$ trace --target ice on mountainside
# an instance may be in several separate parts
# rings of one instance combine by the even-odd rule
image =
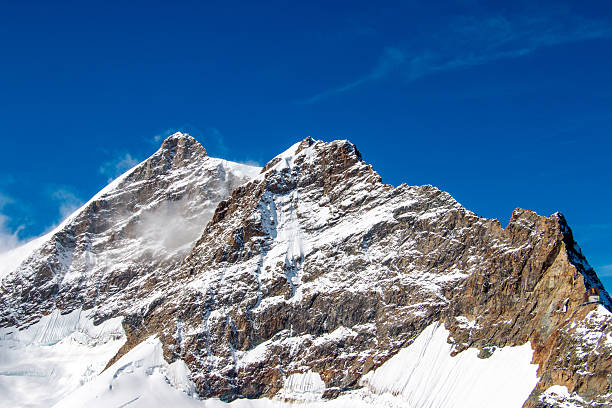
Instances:
[[[277,393],[276,398],[283,400],[299,402],[304,402],[321,400],[326,388],[325,384],[318,373],[310,371],[307,372],[291,374],[285,378],[283,388]]]
[[[603,408],[612,394],[608,380],[612,347],[610,298],[580,251],[562,214],[545,217],[517,208],[507,227],[466,210],[448,194],[432,186],[386,185],[349,141],[322,142],[307,138],[280,154],[261,169],[208,157],[204,148],[188,135],[178,133],[168,138],[154,155],[121,176],[46,237],[13,256],[13,265],[0,279],[0,326],[20,339],[5,338],[17,347],[0,352],[0,372],[19,373],[12,381],[21,381],[21,388],[49,389],[58,406],[154,406],[287,406],[433,406],[506,406],[545,407],[551,401]],[[56,387],[50,372],[64,370],[64,357],[43,358],[24,369],[15,363],[23,348],[45,354],[104,323],[122,322],[119,336],[106,342],[84,341],[93,353],[109,367],[98,376],[101,365],[56,378],[65,385]],[[603,304],[583,305],[584,290],[599,287]],[[50,328],[42,342],[27,334],[33,326]],[[84,386],[74,389],[75,378],[83,379]],[[35,381],[27,373],[44,373]]]
[[[295,373],[285,378],[283,387],[274,399],[238,400],[228,404],[216,399],[201,401],[191,398],[193,386],[185,374],[186,367],[181,359],[169,365],[163,358],[159,339],[151,338],[137,346],[94,380],[56,404],[55,408],[120,406],[127,403],[131,406],[144,408],[173,406],[198,407],[244,407],[265,408],[294,406],[307,408],[314,407],[332,408],[339,407],[393,407],[397,406],[418,407],[459,408],[486,407],[493,399],[497,408],[520,406],[538,381],[536,365],[531,364],[532,352],[530,345],[499,349],[495,356],[488,359],[479,359],[475,349],[455,357],[449,355],[451,346],[446,341],[449,332],[433,323],[422,332],[413,344],[403,349],[382,366],[364,376],[361,381],[363,388],[348,392],[336,399],[324,400],[322,396],[326,386],[317,372]],[[173,365],[178,365],[182,374],[178,382],[171,374]],[[176,392],[187,389],[187,393]]]
[[[495,400],[494,407],[520,407],[527,398],[538,382],[537,365],[531,363],[533,355],[532,346],[528,343],[521,346],[499,348],[487,359],[478,358],[479,351],[475,349],[468,349],[452,358],[451,353],[454,346],[446,341],[450,333],[441,326],[433,324],[425,329],[410,346],[403,349],[377,369],[363,376],[360,381],[370,392],[378,394],[388,393],[400,396],[412,407],[443,407],[454,408],[487,407]]]
[[[96,327],[86,313],[78,309],[66,315],[61,315],[57,310],[45,316],[37,323],[21,331],[13,327],[0,328],[0,407],[48,407],[71,391],[86,383],[97,376],[125,342],[125,334],[121,325],[121,317],[111,318]]]
[[[55,408],[70,407],[79,408],[84,406],[91,407],[117,407],[129,405],[135,407],[170,407],[175,406],[188,407],[193,406],[204,407],[202,403],[192,397],[196,395],[193,385],[189,379],[189,372],[183,361],[179,360],[169,364],[164,359],[159,339],[151,338],[138,345],[92,381],[84,385],[55,404]]]

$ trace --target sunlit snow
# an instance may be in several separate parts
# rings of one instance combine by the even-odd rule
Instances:
[[[13,327],[0,328],[0,407],[48,407],[66,394],[97,376],[125,342],[125,336],[121,323],[122,317],[110,319],[95,327],[85,312],[77,310],[63,316],[56,310],[25,330],[20,331]]]
[[[169,365],[163,358],[161,344],[157,338],[150,338],[133,349],[103,373],[58,403],[54,408],[91,407],[194,407],[237,408],[244,407],[263,408],[296,406],[307,408],[313,407],[336,408],[380,407],[437,408],[485,407],[495,400],[495,407],[520,407],[538,381],[536,365],[531,364],[532,352],[530,345],[497,349],[489,359],[477,358],[478,350],[469,349],[454,357],[450,355],[452,345],[447,343],[448,331],[442,326],[433,323],[423,331],[411,345],[403,349],[379,368],[365,376],[361,381],[363,388],[345,393],[337,399],[325,400],[321,398],[326,387],[319,374],[311,371],[288,375],[281,390],[274,399],[245,400],[239,399],[227,404],[216,399],[198,400],[186,366],[179,360]]]

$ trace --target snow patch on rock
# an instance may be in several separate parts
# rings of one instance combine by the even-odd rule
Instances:
[[[276,397],[282,400],[293,401],[315,401],[320,400],[326,387],[319,374],[311,371],[308,372],[291,374],[285,379],[283,388],[277,393]]]
[[[585,402],[582,398],[575,394],[570,394],[566,386],[555,385],[548,388],[540,397],[540,401],[546,404],[557,407],[562,408],[580,408],[584,406]]]

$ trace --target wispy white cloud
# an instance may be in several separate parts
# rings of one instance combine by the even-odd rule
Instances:
[[[612,264],[608,264],[610,265],[603,265],[596,268],[595,269],[597,273],[600,277],[612,277]]]
[[[110,182],[114,179],[140,162],[140,160],[134,157],[129,153],[124,153],[113,159],[104,163],[99,169],[99,173],[108,177],[107,181]]]
[[[253,160],[246,160],[242,161],[237,161],[237,163],[243,164],[245,165],[258,167],[262,167],[261,163],[257,161]]]
[[[9,217],[1,213],[0,214],[0,253],[2,253],[12,249],[18,246],[22,243],[18,235],[20,230],[24,228],[20,225],[17,229],[13,230],[8,226],[9,221]]]
[[[23,243],[19,237],[19,232],[25,227],[22,225],[15,227],[17,228],[12,228],[9,226],[10,222],[10,217],[3,213],[6,205],[12,203],[13,201],[10,197],[0,194],[0,254],[16,247]]]
[[[61,220],[65,219],[67,217],[80,207],[85,203],[75,194],[67,188],[61,188],[56,190],[51,193],[51,197],[54,201],[58,203],[58,210],[60,214]]]
[[[26,225],[18,223],[19,217],[15,217],[15,207],[24,205],[20,202],[4,194],[0,193],[0,254],[24,244],[30,240],[36,238],[32,236],[22,237],[26,231]],[[57,208],[59,215],[58,223],[65,219],[82,205],[83,201],[74,193],[68,188],[64,187],[58,188],[54,186],[47,186],[46,188],[48,197],[57,204]],[[45,229],[44,234],[55,228],[58,224],[53,224]],[[12,206],[12,210],[8,208]]]
[[[226,155],[229,151],[225,142],[225,138],[222,132],[218,128],[210,126],[206,128],[204,136],[204,147],[208,149],[211,144],[218,154],[222,157]]]
[[[406,55],[402,50],[392,47],[386,47],[383,52],[374,68],[369,73],[364,76],[346,84],[317,94],[303,101],[302,103],[311,104],[334,95],[346,92],[358,87],[366,83],[380,79],[386,76],[399,66],[404,64],[406,61]]]
[[[493,16],[486,18],[462,17],[438,32],[428,36],[427,47],[417,48],[386,47],[374,68],[363,76],[345,84],[319,93],[301,102],[311,104],[338,94],[349,91],[368,83],[383,79],[396,72],[401,72],[404,81],[410,82],[435,73],[476,66],[500,60],[525,56],[547,47],[589,40],[612,37],[612,23],[605,21],[595,21],[566,14],[555,18],[547,17],[515,17]]]

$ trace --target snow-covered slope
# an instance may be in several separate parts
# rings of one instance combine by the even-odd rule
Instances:
[[[86,384],[57,403],[54,407],[76,408],[85,407],[94,408],[121,407],[125,406],[136,407],[202,407],[201,403],[193,398],[196,389],[189,379],[188,369],[182,360],[178,360],[169,365],[163,358],[160,340],[152,337],[137,346],[101,374],[92,382]]]
[[[30,256],[41,246],[48,241],[52,237],[53,233],[49,233],[31,240],[28,242],[16,248],[14,248],[6,252],[0,253],[0,280],[8,274],[14,271]]]
[[[399,396],[412,407],[468,408],[489,406],[493,400],[496,407],[520,407],[527,398],[538,382],[537,365],[531,363],[533,351],[529,343],[516,347],[506,347],[495,350],[489,358],[485,359],[478,358],[478,349],[469,349],[452,357],[453,345],[446,342],[450,333],[441,326],[433,324],[424,330],[410,346],[403,349],[378,369],[365,375],[360,382],[375,394],[388,393]]]
[[[65,395],[98,375],[125,342],[125,335],[121,325],[121,317],[109,319],[96,327],[86,313],[78,309],[63,316],[57,311],[45,316],[37,323],[22,331],[12,328],[0,328],[0,403],[0,407],[48,407]]]
[[[537,365],[530,364],[533,352],[529,344],[518,347],[508,347],[497,350],[489,359],[478,358],[476,350],[469,350],[454,357],[450,355],[452,345],[447,343],[448,331],[433,323],[421,333],[411,345],[403,349],[382,366],[363,377],[361,383],[364,388],[349,392],[334,400],[324,400],[322,396],[325,389],[325,384],[318,373],[312,372],[291,375],[286,379],[283,387],[274,399],[246,400],[237,400],[229,404],[215,399],[199,400],[189,379],[188,369],[181,359],[169,365],[163,358],[160,340],[152,337],[138,345],[103,373],[56,404],[54,408],[105,407],[125,406],[146,408],[181,407],[243,407],[266,408],[295,406],[307,408],[314,407],[334,408],[339,407],[397,407],[463,408],[488,407],[494,400],[496,408],[519,408],[537,383]]]

